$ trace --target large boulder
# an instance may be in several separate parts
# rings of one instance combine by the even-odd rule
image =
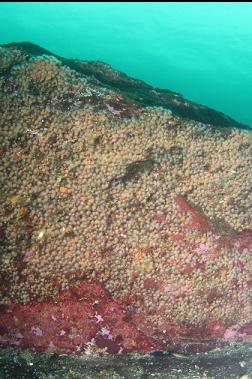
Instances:
[[[0,198],[1,224],[0,288],[1,292],[0,344],[50,352],[88,354],[124,353],[134,351],[173,350],[201,351],[224,345],[230,341],[250,341],[252,333],[251,314],[251,254],[252,250],[251,175],[252,157],[251,150],[252,134],[249,128],[226,127],[180,118],[166,109],[144,106],[117,88],[109,88],[96,78],[73,70],[58,58],[50,55],[32,55],[12,46],[1,48],[0,86],[1,178]]]

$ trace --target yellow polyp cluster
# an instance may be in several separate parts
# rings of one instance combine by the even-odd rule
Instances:
[[[10,199],[11,204],[14,206],[17,204],[18,204],[19,200],[20,200],[19,196],[15,195],[13,195]]]

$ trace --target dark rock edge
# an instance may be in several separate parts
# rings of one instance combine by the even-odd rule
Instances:
[[[242,345],[236,344],[224,349],[218,349],[210,352],[190,355],[190,356],[169,353],[155,354],[131,354],[123,356],[107,356],[103,357],[95,356],[59,356],[55,354],[35,353],[25,350],[3,349],[0,353],[0,373],[1,379],[62,379],[82,378],[97,379],[167,379],[202,378],[207,379],[228,379],[251,378],[252,372],[252,344],[246,344]]]
[[[18,49],[30,56],[35,56],[46,55],[55,57],[65,65],[81,74],[97,79],[105,87],[111,88],[121,93],[127,100],[144,107],[162,107],[170,110],[177,116],[188,119],[207,124],[211,124],[217,127],[235,127],[241,129],[251,130],[250,126],[246,125],[235,120],[221,112],[215,110],[206,106],[185,99],[182,95],[167,89],[162,89],[156,88],[140,80],[130,77],[123,73],[112,68],[110,65],[100,61],[88,61],[76,59],[68,59],[55,54],[35,44],[28,42],[13,42],[8,44],[0,45],[1,47],[14,48]]]

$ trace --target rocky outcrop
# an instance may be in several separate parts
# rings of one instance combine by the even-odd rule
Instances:
[[[238,341],[251,341],[251,278],[252,238],[251,195],[252,138],[251,131],[244,128],[215,126],[179,117],[165,108],[147,107],[131,97],[122,87],[145,89],[147,85],[119,74],[118,81],[114,70],[99,63],[93,63],[93,71],[104,77],[98,79],[70,68],[61,58],[28,44],[29,48],[35,49],[33,55],[12,47],[0,47],[0,131],[1,135],[0,156],[0,212],[1,216],[0,233],[1,246],[0,263],[0,344],[48,352],[84,354],[103,354],[156,351],[203,351]],[[118,84],[112,87],[104,83],[108,78]]]

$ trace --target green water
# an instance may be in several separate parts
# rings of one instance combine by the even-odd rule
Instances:
[[[0,3],[0,44],[12,42],[29,41],[38,44],[55,53],[66,57],[90,60],[101,60],[111,64],[115,68],[130,75],[144,80],[152,85],[182,93],[185,97],[224,112],[239,121],[252,125],[252,108],[251,104],[252,90],[252,3],[246,3],[125,3],[61,3],[6,3]]]

